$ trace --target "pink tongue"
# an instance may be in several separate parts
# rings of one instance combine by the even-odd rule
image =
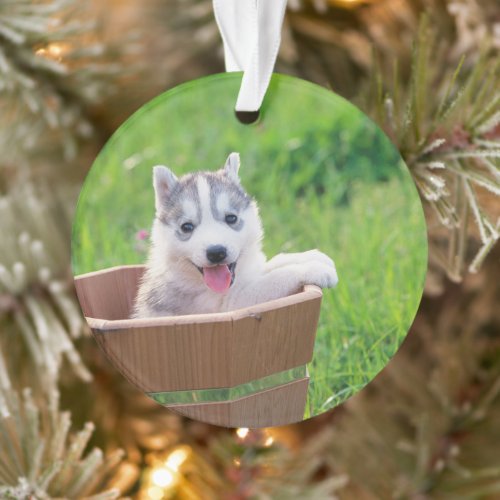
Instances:
[[[207,267],[203,268],[203,275],[205,283],[209,288],[218,293],[224,293],[230,287],[231,283],[231,274],[227,265],[220,265],[212,267]]]

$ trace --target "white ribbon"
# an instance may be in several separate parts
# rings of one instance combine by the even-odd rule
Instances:
[[[213,0],[215,16],[224,44],[224,48],[226,71],[244,71],[243,77],[235,109],[239,111],[259,111],[270,81],[281,41],[281,31],[287,0]]]

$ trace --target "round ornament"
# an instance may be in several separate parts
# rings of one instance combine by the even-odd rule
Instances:
[[[129,381],[159,403],[175,411],[206,422],[231,427],[263,427],[291,423],[323,413],[346,400],[373,379],[396,352],[411,325],[421,299],[427,265],[427,237],[423,211],[414,183],[398,152],[381,130],[356,107],[332,92],[294,77],[273,75],[257,122],[243,125],[232,110],[242,77],[239,73],[225,73],[197,80],[170,90],[143,107],[121,126],[98,156],[86,180],[78,203],[73,232],[73,268],[79,301],[96,339],[112,363]]]

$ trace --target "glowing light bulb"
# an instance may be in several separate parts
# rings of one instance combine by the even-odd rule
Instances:
[[[189,451],[185,447],[174,450],[167,458],[166,462],[166,466],[173,470],[177,472],[182,463],[187,459]]]
[[[51,56],[56,57],[56,58],[61,56],[63,51],[62,47],[59,44],[55,43],[51,43],[48,47],[48,51]]]
[[[174,483],[175,479],[173,472],[168,469],[164,467],[162,467],[153,471],[152,476],[152,482],[157,486],[164,488],[170,486]]]
[[[272,436],[268,436],[264,443],[264,446],[268,447],[272,445],[274,442],[274,438]]]
[[[249,431],[249,429],[247,428],[238,428],[236,431],[237,436],[241,439],[243,439],[248,435]]]
[[[61,61],[64,54],[68,52],[69,48],[68,44],[53,42],[44,47],[39,48],[35,52],[36,55],[46,57],[57,61]]]

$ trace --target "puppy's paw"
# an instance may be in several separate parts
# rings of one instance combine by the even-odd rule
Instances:
[[[335,267],[335,265],[333,261],[329,256],[322,252],[317,249],[313,249],[305,252],[304,251],[302,255],[307,258],[307,261],[314,261],[325,264],[326,265],[330,267]]]
[[[326,264],[322,262],[312,262],[308,263],[305,267],[304,272],[304,284],[312,284],[320,287],[321,288],[331,288],[336,286],[338,282],[338,276],[333,262],[330,264]]]

